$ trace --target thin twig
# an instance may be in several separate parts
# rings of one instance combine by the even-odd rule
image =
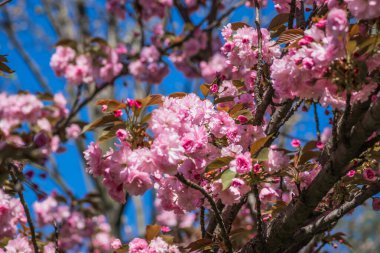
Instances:
[[[200,223],[201,229],[202,239],[205,238],[206,233],[205,226],[205,210],[204,206],[201,206],[200,211]]]
[[[14,187],[17,192],[24,210],[26,216],[30,231],[32,239],[32,243],[34,248],[34,252],[37,253],[39,252],[36,236],[34,225],[31,216],[29,209],[24,197],[22,184],[19,182],[17,174],[17,169],[14,165],[10,165],[11,169],[10,168],[10,173],[12,180],[15,185],[20,184],[20,187]]]
[[[6,0],[0,3],[0,7],[1,7],[6,4],[12,1],[10,0]]]
[[[255,17],[255,21],[258,37],[258,59],[257,70],[256,74],[254,91],[256,103],[259,104],[263,103],[262,102],[261,95],[260,89],[261,91],[261,84],[262,70],[264,62],[263,63],[262,44],[261,21],[260,12],[260,6],[257,0],[255,0],[255,11],[256,15]]]
[[[177,174],[176,176],[179,180],[181,182],[187,186],[191,188],[195,189],[201,192],[208,201],[210,204],[214,213],[218,223],[221,229],[223,239],[226,246],[228,250],[228,252],[232,253],[233,252],[232,248],[232,244],[230,240],[224,223],[221,215],[215,202],[211,196],[207,193],[205,189],[198,185],[193,182],[189,181],[188,180],[184,178],[182,174]]]
[[[24,61],[30,68],[31,71],[39,85],[47,92],[51,92],[51,90],[46,80],[42,74],[38,66],[26,51],[18,39],[17,39],[7,8],[4,8],[3,11],[4,20],[2,24],[5,30],[10,41],[19,53],[21,57]]]
[[[314,117],[316,126],[317,136],[317,140],[320,141],[320,134],[321,136],[320,125],[319,118],[317,110],[317,104],[315,103],[313,103],[314,113]]]

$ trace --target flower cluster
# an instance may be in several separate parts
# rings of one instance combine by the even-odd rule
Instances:
[[[125,3],[126,5],[126,0],[107,0],[106,5],[106,10],[120,19],[125,19],[126,14]]]
[[[120,62],[118,50],[107,46],[101,45],[97,53],[85,53],[81,54],[69,46],[58,46],[50,61],[50,65],[57,76],[62,76],[67,79],[68,82],[73,85],[78,85],[84,83],[93,83],[99,80],[105,82],[109,82],[121,72],[123,66]]]
[[[11,145],[17,147],[26,147],[30,144],[41,151],[45,156],[52,152],[58,152],[59,146],[61,140],[59,136],[54,133],[54,128],[59,121],[67,117],[68,113],[66,106],[66,100],[61,92],[47,98],[40,98],[35,95],[24,93],[13,95],[5,93],[0,93],[0,137],[0,149],[2,149],[7,145]],[[66,138],[77,138],[81,132],[80,127],[76,124],[71,124],[65,129],[66,133]],[[27,129],[29,130],[31,137],[21,133]]]
[[[175,176],[178,172],[188,180],[210,186],[210,192],[217,192],[217,188],[221,186],[219,181],[212,184],[204,177],[205,168],[216,158],[222,156],[231,156],[231,162],[229,166],[232,170],[241,175],[249,173],[252,169],[250,154],[247,151],[249,144],[247,140],[255,140],[263,136],[261,128],[249,127],[238,124],[224,111],[217,111],[209,100],[203,101],[193,93],[182,98],[165,98],[161,107],[153,111],[150,123],[150,129],[154,135],[154,139],[149,148],[144,148],[131,149],[130,144],[124,141],[116,145],[117,150],[110,149],[105,155],[96,143],[92,143],[85,152],[85,157],[88,163],[88,173],[102,177],[104,183],[112,197],[121,202],[125,201],[125,193],[128,192],[133,195],[143,194],[147,189],[155,186],[158,198],[161,202],[163,209],[180,213],[184,210],[191,211],[202,204],[202,196],[198,191],[189,188],[177,180]],[[227,204],[236,203],[247,190],[246,181],[237,178],[223,194],[216,194]]]
[[[379,62],[372,60],[378,58],[377,54],[360,58],[353,56],[352,62],[347,65],[347,58],[351,56],[347,53],[348,37],[348,26],[347,13],[345,10],[333,8],[328,14],[326,19],[322,19],[313,25],[310,29],[305,31],[305,36],[297,42],[299,46],[289,49],[288,53],[280,59],[275,59],[271,67],[271,76],[273,80],[273,86],[276,91],[277,97],[281,100],[298,97],[305,99],[319,100],[322,105],[326,106],[330,105],[336,108],[344,108],[346,95],[346,90],[352,91],[351,103],[366,101],[377,85],[367,77],[379,66]],[[351,83],[347,84],[347,78],[351,79]]]
[[[7,194],[0,189],[0,240],[6,237],[10,238],[16,235],[17,230],[17,226],[19,223],[26,224],[26,217],[24,213],[24,210],[19,200]]]
[[[192,62],[193,58],[202,50],[206,49],[207,43],[207,34],[200,30],[196,30],[193,34],[191,38],[185,41],[182,46],[182,50],[175,50],[169,57],[179,71],[183,72],[186,77],[195,77],[199,76],[197,63],[195,67]]]
[[[163,18],[165,15],[165,10],[173,5],[173,1],[171,0],[152,0],[154,1],[148,0],[142,0],[138,2],[141,6],[142,12],[142,16],[144,20],[148,20],[153,17],[158,16],[156,17]]]
[[[168,74],[169,70],[167,66],[164,62],[160,61],[160,54],[155,46],[150,46],[148,47],[144,47],[141,52],[139,59],[132,61],[129,65],[129,70],[133,77],[137,80],[153,84],[157,84],[161,83],[162,79]]]
[[[225,43],[221,49],[222,53],[227,56],[227,64],[232,68],[232,72],[239,77],[244,79],[247,87],[253,87],[256,75],[256,71],[254,69],[258,63],[259,55],[259,35],[257,30],[251,27],[243,27],[233,31],[231,24],[227,24],[222,31],[222,33]],[[270,34],[268,30],[264,28],[260,30],[262,38],[262,59],[266,64],[271,65],[274,58],[278,58],[280,55],[280,47],[274,43],[277,43],[270,39]]]
[[[129,244],[129,253],[153,253],[157,252],[168,253],[180,253],[180,252],[177,246],[168,244],[167,242],[160,237],[156,237],[148,243],[146,240],[138,238],[133,239]]]
[[[57,199],[54,194],[40,202],[36,202],[32,205],[36,214],[38,223],[41,227],[54,224],[60,224],[60,232],[58,245],[61,250],[77,250],[84,246],[87,240],[98,252],[109,252],[111,249],[111,243],[114,239],[111,235],[111,229],[104,216],[91,216],[89,217],[85,216],[83,212],[75,210],[66,204],[64,203],[60,203]]]

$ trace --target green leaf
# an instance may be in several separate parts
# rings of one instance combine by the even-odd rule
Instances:
[[[268,160],[269,148],[263,148],[256,157],[254,157],[252,158],[258,161],[266,161]]]
[[[227,189],[231,184],[232,181],[235,177],[237,173],[229,169],[223,172],[221,176],[222,184],[222,189],[223,191]]]
[[[210,171],[211,170],[217,169],[222,167],[225,166],[229,165],[230,161],[234,160],[233,159],[233,157],[227,156],[225,157],[221,157],[216,159],[209,164],[208,164],[206,168],[206,172]]]
[[[255,155],[266,143],[272,136],[272,135],[273,134],[269,135],[258,140],[251,145],[250,148],[251,155]]]

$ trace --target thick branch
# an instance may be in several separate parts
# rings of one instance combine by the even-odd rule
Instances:
[[[376,102],[367,112],[361,121],[351,128],[349,141],[345,144],[341,142],[337,143],[337,148],[331,152],[330,158],[325,161],[321,161],[322,170],[314,180],[308,189],[301,194],[300,198],[291,204],[270,223],[266,232],[268,252],[283,252],[291,243],[291,239],[296,231],[303,226],[305,222],[322,199],[333,186],[346,172],[346,167],[352,159],[360,155],[361,147],[372,133],[380,128],[380,97]],[[252,248],[249,244],[243,248]]]

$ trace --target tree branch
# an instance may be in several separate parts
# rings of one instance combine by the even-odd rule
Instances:
[[[232,253],[232,244],[229,238],[226,227],[216,204],[212,197],[207,193],[205,189],[204,189],[200,186],[184,178],[182,174],[177,174],[176,176],[180,182],[191,188],[195,189],[201,192],[206,199],[207,199],[211,206],[217,221],[221,229],[223,240],[228,250],[228,252]]]

